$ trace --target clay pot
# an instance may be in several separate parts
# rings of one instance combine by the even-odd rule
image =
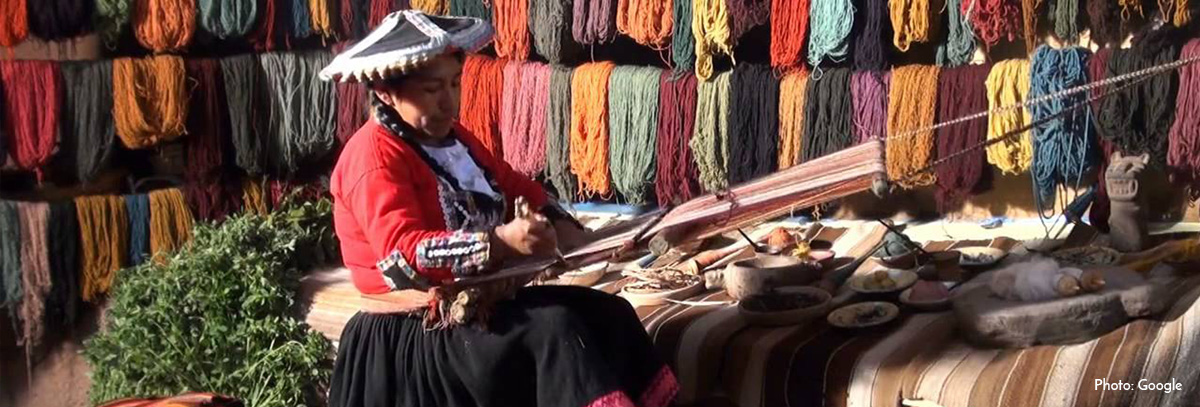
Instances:
[[[729,265],[724,272],[724,286],[727,293],[733,298],[739,300],[754,295],[764,293],[774,288],[786,286],[804,285],[816,280],[820,277],[820,265],[814,262],[806,262],[790,256],[764,255],[760,254],[753,258],[737,261]]]

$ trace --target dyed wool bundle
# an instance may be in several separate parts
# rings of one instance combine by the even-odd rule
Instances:
[[[933,185],[936,180],[936,175],[930,172],[914,173],[931,164],[934,152],[933,139],[934,135],[932,130],[919,130],[933,125],[936,117],[937,85],[940,69],[935,66],[911,65],[894,69],[892,73],[887,119],[887,130],[889,138],[886,147],[886,161],[888,178],[902,187],[909,188]]]
[[[619,32],[628,36],[638,43],[657,50],[662,49],[668,44],[673,32],[672,15],[673,5],[671,0],[618,0],[618,5],[616,25]]]
[[[500,102],[502,97],[504,61],[477,55],[470,55],[465,59],[461,87],[461,124],[479,139],[484,146],[494,155],[503,157],[501,135],[499,128]]]
[[[684,72],[693,70],[695,58],[695,38],[692,27],[693,21],[693,0],[673,0],[673,26],[671,42],[672,56],[676,71]]]
[[[1002,61],[994,65],[986,81],[988,104],[988,110],[1019,105],[1027,99],[1030,88],[1030,65],[1028,60],[1014,60]],[[1012,137],[987,147],[988,162],[994,165],[1007,174],[1017,174],[1028,170],[1032,162],[1033,154],[1030,132],[1026,130],[1020,136]],[[990,114],[988,120],[988,140],[1001,138],[1010,132],[1026,126],[1030,122],[1029,111],[1023,107]]]
[[[874,139],[883,138],[886,133],[886,127],[890,76],[891,72],[865,71],[853,72],[851,79],[851,95],[853,110],[853,127],[859,143]]]
[[[1108,232],[1109,205],[1110,205],[1106,182],[1097,182],[1095,199],[1091,208],[1088,213],[1088,219],[1093,226],[1102,231]],[[1106,78],[1107,65],[1114,49],[1106,47],[1098,50],[1088,61],[1088,79],[1093,82],[1100,81]],[[1102,153],[1099,161],[1098,174],[1105,174],[1107,167],[1107,160],[1116,147],[1102,136],[1097,138]],[[1089,95],[1091,102],[1090,107],[1093,120],[1097,120],[1101,110],[1101,96],[1107,91],[1106,87],[1098,86],[1090,90]],[[1101,131],[1098,125],[1096,131]]]
[[[577,67],[572,77],[572,102],[570,144],[570,169],[578,178],[581,195],[588,197],[598,194],[605,196],[611,192],[611,177],[609,171],[609,120],[608,107],[609,79],[616,66],[610,62],[594,62]]]
[[[336,84],[337,116],[337,138],[340,143],[345,144],[369,118],[369,104],[366,87],[360,84],[339,82]]]
[[[251,36],[251,41],[254,45],[255,49],[259,51],[270,51],[276,49],[278,40],[285,34],[280,28],[282,26],[276,20],[280,18],[279,14],[283,12],[283,7],[279,7],[276,2],[285,2],[289,0],[261,0],[260,5],[260,18],[258,18],[258,23]]]
[[[655,190],[660,207],[684,202],[698,195],[697,170],[688,146],[694,132],[697,97],[697,82],[695,76],[688,73],[663,72],[659,88],[659,96]]]
[[[809,0],[771,0],[771,29],[770,54],[772,67],[781,70],[787,70],[803,68],[804,46],[808,37],[810,20],[810,7]],[[871,20],[867,20],[868,25]]]
[[[310,20],[310,25],[313,33],[326,38],[330,38],[337,35],[335,23],[335,17],[333,14],[333,5],[330,0],[308,0],[308,12]],[[443,13],[434,13],[437,14],[445,14]]]
[[[496,32],[495,41],[495,49],[498,57],[524,60],[529,57],[531,39],[527,20],[529,4],[529,0],[493,0],[494,23]]]
[[[608,97],[610,170],[615,190],[633,204],[644,204],[648,197],[647,191],[652,190],[655,172],[655,147],[657,143],[657,127],[661,70],[653,67],[619,66],[613,70],[609,82],[609,92]]]
[[[523,174],[532,177],[541,171],[545,167],[546,117],[549,100],[551,69],[547,64],[515,61],[509,63],[505,68],[505,74],[501,116],[501,130],[504,145],[521,147],[504,149],[504,158],[514,169]]]
[[[40,181],[43,175],[42,170],[54,152],[57,140],[62,92],[60,91],[61,79],[57,63],[49,61],[0,61],[0,82],[3,82],[3,105],[7,119],[3,124],[7,147],[10,155],[18,168],[34,171]]]
[[[889,18],[888,0],[862,0],[859,4],[861,11],[861,31],[855,36],[854,61],[854,69],[860,71],[881,71],[887,68],[884,27],[884,21]]]
[[[1190,0],[1158,0],[1159,9],[1162,14],[1163,20],[1170,22],[1177,27],[1186,27],[1191,21],[1191,13]]]
[[[728,13],[730,34],[732,42],[736,44],[737,40],[755,27],[763,25],[767,23],[769,19],[771,8],[770,0],[725,0],[725,6]]]
[[[848,56],[849,48],[849,39],[854,23],[855,10],[851,0],[812,0],[810,15],[812,32],[809,38],[808,57],[809,63],[813,66],[819,66],[821,62],[827,58],[834,63],[840,63]]]
[[[195,29],[196,19],[196,0],[135,0],[133,19],[133,25],[137,40],[146,48],[156,52],[167,52],[184,50],[191,41]]]
[[[893,29],[893,42],[896,48],[902,52],[907,52],[912,43],[925,43],[935,38],[937,33],[938,15],[940,7],[935,6],[934,2],[930,0],[888,0],[889,14]]]
[[[976,41],[970,19],[966,18],[962,10],[962,2],[974,0],[948,0],[947,4],[948,24],[948,36],[946,42],[938,46],[936,59],[939,66],[960,66],[969,63],[974,57]]]
[[[150,223],[149,234],[151,258],[157,261],[164,261],[170,254],[183,247],[191,238],[192,224],[192,215],[189,211],[182,193],[178,189],[170,188],[150,192],[148,196],[150,211]]]
[[[29,31],[29,26],[27,18],[27,0],[2,0],[0,3],[0,21],[6,22],[0,25],[0,46],[7,48],[12,48],[24,41],[28,35]],[[33,0],[36,1],[46,1],[44,0]]]
[[[552,64],[560,64],[582,53],[582,47],[574,41],[571,24],[573,20],[573,0],[536,0],[529,3],[529,30],[533,36],[533,46],[537,53],[545,58]]]
[[[243,197],[243,206],[247,212],[261,216],[268,214],[267,203],[264,196],[264,190],[261,179],[247,177],[243,179],[242,183]]]
[[[1144,16],[1142,6],[1142,0],[1118,0],[1117,2],[1121,9],[1121,14],[1122,20],[1129,20],[1135,12],[1139,16]]]
[[[1050,120],[1071,107],[1086,101],[1088,95],[1080,93],[1060,98],[1055,98],[1029,107],[1031,121],[1049,120],[1033,129],[1034,156],[1032,169],[1036,193],[1035,198],[1046,208],[1053,208],[1056,186],[1076,186],[1089,168],[1096,153],[1092,136],[1090,115],[1086,109]],[[1031,85],[1028,98],[1036,98],[1052,94],[1088,83],[1087,71],[1087,60],[1091,54],[1087,49],[1077,47],[1056,50],[1044,45],[1037,48],[1031,64]]]
[[[129,222],[129,251],[128,256],[131,266],[139,265],[148,260],[150,251],[149,247],[150,209],[148,196],[145,194],[123,195]]]
[[[443,15],[447,14],[450,5],[448,0],[411,0],[411,7],[414,9],[421,10],[429,14],[436,15]]]
[[[1057,37],[1068,42],[1074,42],[1078,40],[1080,31],[1079,22],[1079,17],[1080,5],[1078,0],[1053,0],[1051,4],[1052,14],[1052,18],[1054,21],[1054,31]]]
[[[317,182],[312,182],[304,183],[292,181],[276,180],[272,180],[268,182],[269,184],[269,190],[272,206],[274,208],[280,208],[285,201],[290,202],[312,202],[324,198],[329,198],[328,190],[328,186]]]
[[[777,169],[779,112],[779,83],[769,66],[755,64],[739,64],[732,72],[730,87],[731,92],[729,110],[728,161],[738,164],[729,167],[729,178],[731,183],[739,184],[757,177],[769,174]]]
[[[113,109],[113,89],[112,60],[64,63],[60,65],[64,84],[65,110],[71,114],[70,120],[63,121],[62,132],[63,142],[66,152],[75,158],[72,161],[78,180],[86,183],[92,180],[102,168],[106,166],[115,140],[115,127],[112,119]]]
[[[249,54],[223,58],[220,62],[228,112],[230,131],[237,166],[250,174],[262,174],[265,168],[262,162],[264,154],[264,141],[261,135],[265,133],[263,119],[269,114],[262,111],[265,101],[264,92],[261,91],[263,85],[261,69],[257,56]]]
[[[7,307],[15,311],[15,307],[22,300],[23,292],[21,257],[21,237],[20,218],[16,202],[0,200],[0,307]]]
[[[976,189],[983,177],[987,155],[983,149],[967,150],[986,142],[987,124],[984,120],[972,120],[940,128],[935,131],[938,160],[955,156],[936,168],[937,186],[935,197],[939,210],[946,211],[959,204]],[[984,86],[991,69],[990,65],[968,65],[955,68],[942,70],[938,86],[937,120],[942,123],[987,110],[988,102]]]
[[[450,14],[457,16],[466,16],[478,18],[491,21],[492,14],[490,1],[480,0],[450,0]],[[374,2],[387,0],[365,0]]]
[[[546,119],[546,177],[557,191],[559,198],[567,198],[577,193],[577,182],[570,168],[570,147],[572,107],[572,84],[573,70],[567,67],[555,65],[552,69]]]
[[[805,129],[805,109],[807,105],[807,90],[810,79],[807,72],[800,71],[786,74],[780,82],[779,111],[779,143],[777,164],[780,170],[789,168],[803,162],[803,137]]]
[[[93,26],[92,21],[96,2],[92,0],[37,0],[31,1],[25,0],[28,8],[28,29],[30,33],[44,40],[51,41],[59,41],[82,35],[91,31]]]
[[[334,84],[317,79],[316,73],[330,62],[332,56],[324,50],[302,53],[269,53],[260,55],[260,60],[266,73],[265,77],[270,96],[271,122],[268,131],[272,138],[268,143],[270,156],[276,159],[275,168],[289,174],[295,173],[304,163],[322,159],[336,147],[336,111]]]
[[[284,0],[283,3],[276,4],[287,11],[286,20],[291,22],[290,31],[291,38],[305,38],[311,36],[313,32],[311,17],[308,6],[308,0]]]
[[[200,182],[190,182],[185,185],[184,196],[190,208],[190,212],[200,219],[211,222],[222,222],[231,214],[235,213],[241,209],[240,184],[231,182],[223,177],[214,177],[208,180]]]
[[[1037,30],[1038,24],[1038,15],[1043,4],[1041,0],[1021,0],[1022,16],[1022,22],[1026,47],[1026,52],[1033,52],[1035,48],[1040,41]]]
[[[362,37],[366,31],[366,22],[367,2],[370,0],[339,0],[338,11],[339,23],[341,38],[345,40],[349,40]]]
[[[1188,64],[1179,69],[1179,90],[1176,101],[1176,119],[1169,134],[1168,164],[1175,174],[1194,184],[1200,180],[1200,64]],[[1192,39],[1183,48],[1179,59],[1200,57],[1200,39]]]
[[[713,80],[700,82],[698,88],[695,128],[693,136],[689,143],[698,171],[698,180],[705,191],[712,193],[723,191],[729,186],[728,167],[729,169],[730,113],[732,72],[727,71],[719,74]]]
[[[1114,49],[1105,47],[1096,51],[1088,61],[1088,76],[1091,82],[1103,81],[1106,77],[1107,65]],[[1107,91],[1107,87],[1101,86],[1097,86],[1089,91],[1090,106],[1093,116],[1096,117],[1100,112],[1100,102],[1104,99],[1100,97]]]
[[[44,203],[31,203],[24,202],[16,204],[20,221],[20,250],[22,277],[22,298],[19,316],[23,324],[23,331],[19,342],[29,350],[36,348],[40,343],[45,331],[45,302],[51,288],[51,284],[47,232],[48,206]]]
[[[1114,1],[1086,1],[1086,6],[1090,30],[1090,38],[1100,46],[1103,47],[1107,45],[1120,43],[1123,39],[1120,6]]]
[[[693,16],[692,27],[695,43],[695,66],[697,77],[708,81],[713,75],[713,57],[718,52],[728,55],[733,55],[734,39],[730,22],[730,15],[724,0],[693,0]]]
[[[198,18],[200,26],[215,37],[223,39],[238,38],[250,33],[258,16],[258,0],[198,0]]]
[[[74,326],[79,306],[80,296],[79,279],[80,275],[79,240],[79,229],[74,201],[66,201],[50,203],[48,226],[48,236],[49,252],[54,254],[49,259],[52,287],[47,297],[46,306],[46,320],[51,326],[68,327]]]
[[[852,127],[853,109],[851,87],[851,70],[847,68],[833,68],[825,71],[820,80],[809,80],[804,113],[803,160],[809,161],[839,151],[857,143]]]
[[[1018,33],[1023,29],[1022,22],[1023,14],[1022,5],[1026,0],[1020,2],[1009,0],[963,0],[960,6],[960,12],[970,20],[971,26],[975,29],[979,39],[983,40],[987,46],[994,46],[1002,40],[1014,41]]]
[[[573,9],[573,38],[581,44],[592,45],[607,43],[613,41],[617,33],[616,24],[616,0],[574,0]]]
[[[95,16],[96,28],[102,38],[110,47],[114,47],[122,32],[129,21],[132,9],[131,0],[95,0]],[[0,27],[0,45],[4,45],[3,34],[4,29]],[[0,12],[0,19],[15,23],[13,19],[5,17]],[[3,9],[4,2],[0,2],[0,9]]]
[[[1174,119],[1174,106],[1176,90],[1176,72],[1170,71],[1153,77],[1135,86],[1127,87],[1101,100],[1100,111],[1095,120],[1100,133],[1124,153],[1131,155],[1150,153],[1151,166],[1161,166],[1167,163],[1168,136]],[[1115,50],[1108,60],[1105,77],[1112,77],[1175,61],[1177,50],[1174,46],[1140,47]]]
[[[151,147],[163,141],[173,140],[184,134],[187,115],[187,100],[186,75],[184,63],[180,56],[160,55],[143,59],[121,58],[114,60],[113,73],[113,115],[117,134],[127,148],[140,149]]]
[[[128,245],[128,219],[125,205],[120,196],[89,196],[76,198],[75,202],[80,233],[81,263],[82,268],[81,291],[83,300],[89,303],[94,303],[109,291],[116,272],[127,264]]]
[[[188,130],[189,135],[186,139],[186,160],[185,179],[191,182],[205,181],[218,174],[222,165],[222,143],[221,136],[225,131],[225,99],[221,91],[223,86],[219,61],[212,59],[187,59],[186,65],[190,80],[193,85]]]

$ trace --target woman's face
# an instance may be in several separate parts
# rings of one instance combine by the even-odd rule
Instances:
[[[460,86],[462,71],[462,64],[456,56],[447,54],[432,60],[421,69],[407,76],[397,83],[386,85],[375,89],[382,102],[394,108],[404,121],[424,134],[420,135],[436,140],[442,139],[448,135],[458,117],[460,105]]]

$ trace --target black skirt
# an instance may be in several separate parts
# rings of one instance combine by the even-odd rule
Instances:
[[[521,289],[514,300],[501,303],[492,314],[487,331],[470,325],[436,332],[424,330],[420,317],[361,313],[354,316],[343,329],[333,375],[330,399],[330,407],[662,407],[670,404],[679,386],[672,372],[659,358],[632,307],[619,297],[587,288],[558,286],[540,286]]]

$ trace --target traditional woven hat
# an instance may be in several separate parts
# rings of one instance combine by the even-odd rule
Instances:
[[[402,10],[390,14],[365,38],[338,56],[319,73],[320,79],[344,82],[367,82],[401,75],[442,54],[457,50],[476,53],[492,40],[494,33],[492,26],[484,20],[470,17],[452,17],[428,15],[418,10]]]

